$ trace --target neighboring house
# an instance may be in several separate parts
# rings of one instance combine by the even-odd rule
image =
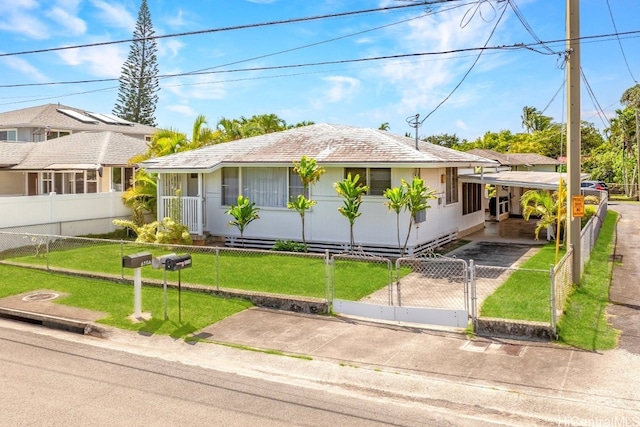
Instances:
[[[417,147],[414,139],[395,135],[384,131],[329,124],[316,124],[206,147],[142,162],[140,166],[151,172],[158,173],[158,218],[169,215],[176,190],[181,189],[182,222],[188,226],[192,234],[207,235],[226,240],[227,244],[239,244],[239,230],[228,225],[231,218],[225,211],[236,202],[238,194],[246,196],[260,208],[260,218],[249,225],[245,231],[246,245],[268,247],[278,240],[301,240],[301,221],[298,213],[286,207],[288,201],[302,192],[299,179],[293,171],[293,162],[298,162],[303,155],[314,159],[327,171],[311,189],[310,197],[318,203],[306,214],[306,240],[312,247],[342,250],[347,248],[349,241],[349,222],[337,210],[343,203],[333,185],[350,174],[359,176],[371,188],[363,200],[360,217],[356,219],[354,230],[356,243],[369,252],[398,254],[396,215],[385,206],[384,190],[401,185],[401,180],[411,181],[414,176],[420,176],[438,197],[428,202],[431,208],[417,216],[408,244],[409,252],[414,253],[447,242],[484,227],[483,185],[461,183],[458,179],[458,168],[488,167],[496,164],[491,160],[420,141]],[[406,233],[410,215],[403,211],[401,215],[402,241]]]
[[[121,133],[136,138],[149,140],[151,136],[157,129],[153,127],[129,122],[109,114],[95,113],[72,107],[59,104],[46,104],[40,106],[32,107],[0,113],[0,141],[17,142],[41,142],[83,131],[109,131]]]
[[[488,149],[472,149],[467,152],[471,154],[493,160],[499,163],[499,167],[493,171],[505,170],[518,171],[556,172],[563,163],[560,161],[546,156],[534,153],[502,153]],[[485,167],[485,172],[489,171]]]
[[[51,193],[64,194],[75,194],[96,193],[126,190],[132,183],[134,167],[128,164],[131,158],[146,151],[147,147],[146,141],[119,133],[107,132],[80,132],[39,143],[0,142],[0,195],[25,196],[47,195]]]
[[[131,158],[147,151],[147,141],[155,131],[153,127],[127,122],[110,115],[86,112],[76,108],[55,104],[47,105],[0,113],[0,209],[3,213],[0,219],[0,228],[68,221],[83,221],[111,216],[120,217],[129,211],[123,206],[121,195],[132,183],[134,167],[128,163]]]

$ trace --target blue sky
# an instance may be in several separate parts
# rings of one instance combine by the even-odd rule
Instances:
[[[559,122],[564,120],[564,68],[561,54],[564,42],[549,43],[551,54],[544,48],[487,50],[464,79],[479,53],[475,51],[282,69],[241,71],[162,79],[156,116],[159,126],[188,132],[197,114],[205,114],[212,128],[219,119],[274,113],[292,124],[303,121],[336,123],[375,128],[388,121],[392,133],[413,132],[405,120],[410,116],[427,117],[419,130],[420,136],[449,133],[473,140],[488,131],[522,131],[521,116],[523,106],[535,106]],[[486,1],[450,1],[433,5],[319,20],[160,39],[158,56],[159,74],[174,74],[206,69],[222,71],[470,49],[484,46],[493,30],[488,46],[509,46],[536,42],[506,2]],[[0,54],[131,38],[140,4],[139,0],[0,0]],[[147,0],[157,35],[180,33],[408,4],[400,0],[264,0],[190,1]],[[118,78],[130,44],[124,44],[0,57],[0,85]],[[611,118],[623,91],[640,79],[640,32],[629,35],[587,39],[581,44],[582,69],[599,105]],[[0,88],[0,112],[56,102],[95,112],[111,112],[117,97],[117,81],[70,85]],[[632,0],[582,0],[581,5],[581,33],[583,37],[616,33],[639,31],[640,2]],[[535,35],[544,42],[565,39],[565,0],[513,0]],[[582,82],[582,117],[601,129],[606,126]],[[434,112],[461,81],[460,87]],[[623,51],[631,71],[624,62]]]

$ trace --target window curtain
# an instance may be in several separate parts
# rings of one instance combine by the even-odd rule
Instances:
[[[288,168],[243,168],[242,172],[243,196],[247,197],[258,206],[265,207],[286,207],[288,188]]]

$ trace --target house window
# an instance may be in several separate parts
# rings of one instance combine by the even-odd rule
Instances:
[[[72,132],[68,130],[49,130],[47,133],[47,140],[49,140],[65,136],[70,135]]]
[[[0,130],[0,141],[17,141],[17,130],[15,129],[4,129]]]
[[[258,206],[265,207],[285,207],[288,199],[288,168],[254,167],[242,168],[242,194],[247,197]]]
[[[133,168],[125,168],[113,167],[111,174],[111,189],[115,191],[124,191],[132,186]]]
[[[86,173],[86,193],[97,193],[97,171],[95,170],[87,170]]]
[[[42,194],[48,194],[54,191],[53,184],[53,173],[51,172],[43,172],[42,175]]]
[[[458,202],[458,172],[457,168],[446,168],[446,174],[445,178],[446,186],[446,204],[452,204]]]
[[[463,216],[475,212],[482,210],[482,199],[483,189],[481,184],[467,183],[463,183],[462,187],[463,207]]]
[[[378,196],[382,196],[387,189],[391,187],[391,168],[345,168],[345,179],[350,173],[352,177],[359,174],[359,183],[369,186],[368,195]]]
[[[304,192],[304,188],[300,176],[294,172],[294,168],[289,168],[289,200],[297,199],[298,196],[304,193],[304,197],[309,198],[309,188]]]
[[[239,192],[239,168],[235,167],[226,167],[222,169],[222,204],[226,206],[234,205],[236,203]]]

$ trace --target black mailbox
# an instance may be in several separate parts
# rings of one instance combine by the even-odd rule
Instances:
[[[165,261],[165,270],[174,271],[178,271],[192,266],[192,260],[191,255],[187,254],[177,255],[167,257]]]
[[[122,258],[122,267],[129,268],[138,268],[143,266],[152,264],[152,257],[151,253],[147,252],[134,253],[136,254],[127,255]]]

